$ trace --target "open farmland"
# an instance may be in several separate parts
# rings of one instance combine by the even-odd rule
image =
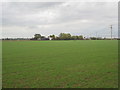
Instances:
[[[60,40],[62,41],[3,41],[3,46],[2,51],[3,57],[3,78],[2,83],[4,88],[117,88],[118,86],[118,41],[116,40],[76,40],[64,41]]]

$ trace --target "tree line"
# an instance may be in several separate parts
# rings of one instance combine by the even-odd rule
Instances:
[[[60,33],[59,36],[51,35],[46,38],[45,36],[41,36],[40,34],[35,34],[33,39],[32,37],[32,40],[83,40],[85,38],[81,35],[77,36],[78,35],[73,36],[69,33]]]

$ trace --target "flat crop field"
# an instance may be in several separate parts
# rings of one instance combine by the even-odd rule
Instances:
[[[2,73],[2,87],[5,88],[117,88],[118,86],[118,41],[116,40],[77,40],[71,41],[73,40],[67,41],[62,40],[60,41],[3,41],[2,44],[2,64],[3,69],[2,67],[3,72]]]

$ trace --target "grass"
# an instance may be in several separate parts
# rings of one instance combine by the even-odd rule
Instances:
[[[3,88],[117,88],[118,86],[118,41],[116,40],[96,40],[98,41],[86,40],[81,41],[77,40],[79,41],[3,41],[3,51],[2,49],[3,59],[3,79],[2,83]]]

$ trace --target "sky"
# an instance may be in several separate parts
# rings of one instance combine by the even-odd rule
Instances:
[[[86,37],[90,37],[94,36],[101,37],[110,37],[110,25],[113,25],[113,37],[117,37],[118,35],[118,3],[116,2],[5,2],[3,3],[2,4],[2,17],[0,17],[0,19],[2,19],[2,29],[2,37],[4,38],[8,37],[11,38],[29,38],[34,36],[34,34],[40,34],[46,36],[50,36],[48,35],[54,34],[58,37],[59,33],[70,33],[73,35],[82,35]]]

